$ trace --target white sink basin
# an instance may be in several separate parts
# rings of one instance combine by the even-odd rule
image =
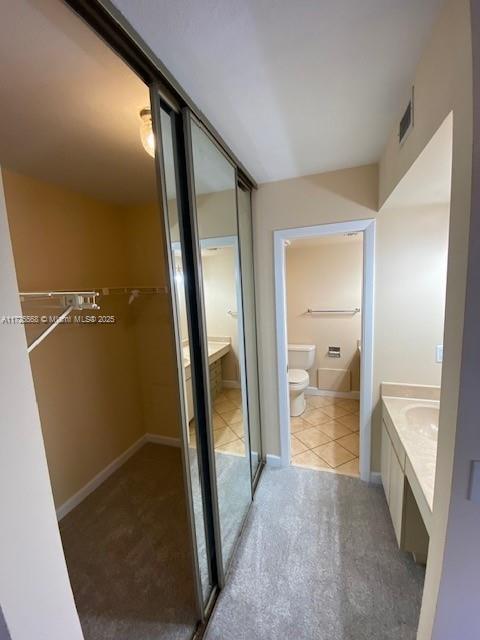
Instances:
[[[437,407],[421,405],[408,407],[405,411],[405,416],[407,423],[411,426],[416,428],[421,434],[434,439],[437,439],[438,432],[439,410]]]

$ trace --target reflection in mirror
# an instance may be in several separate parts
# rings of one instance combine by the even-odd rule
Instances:
[[[261,432],[258,369],[255,296],[253,248],[253,237],[251,203],[251,192],[239,187],[237,191],[238,197],[238,214],[242,277],[245,347],[248,396],[249,430],[250,437],[252,481],[255,479],[261,460]]]
[[[186,305],[185,282],[179,226],[176,194],[174,154],[172,135],[172,122],[168,114],[162,108],[161,115],[161,124],[169,225],[172,265],[174,272],[174,279],[173,286],[175,290],[177,323],[178,330],[180,335],[183,364],[184,409],[188,426],[189,455],[191,488],[195,525],[195,533],[204,604],[208,599],[212,587],[208,564],[203,501],[199,462],[196,445],[197,437],[194,409],[191,359]]]
[[[219,515],[224,570],[228,564],[251,500],[251,485],[248,428],[248,413],[244,342],[241,276],[238,237],[235,170],[207,136],[196,124],[192,123],[192,148],[198,232],[200,240],[203,292],[209,360],[210,407],[212,438],[214,443]]]

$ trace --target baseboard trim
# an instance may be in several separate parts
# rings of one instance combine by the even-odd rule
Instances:
[[[282,467],[282,460],[280,456],[275,455],[271,454],[267,454],[266,457],[266,464],[272,467]]]
[[[57,520],[59,521],[78,505],[91,493],[102,484],[132,456],[144,445],[147,440],[145,435],[143,435],[119,456],[115,459],[72,496],[59,507],[56,510]]]
[[[370,483],[374,485],[381,485],[382,483],[381,473],[379,472],[371,472],[370,475]]]
[[[319,389],[317,387],[309,386],[305,391],[305,395],[311,395],[329,397],[334,397],[352,399],[360,399],[360,392],[358,391],[340,392],[342,391],[334,391]]]
[[[149,442],[166,446],[176,447],[180,447],[181,443],[180,439],[156,434],[147,433],[142,436],[94,477],[77,492],[60,506],[56,511],[57,519],[59,521],[78,505],[91,493],[102,484],[145,444]]]
[[[170,437],[157,434],[147,433],[145,436],[145,441],[148,442],[162,445],[167,446],[175,447],[179,448],[181,446],[181,442],[179,438]]]

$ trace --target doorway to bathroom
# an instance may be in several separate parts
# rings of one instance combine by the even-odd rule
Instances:
[[[290,464],[360,477],[370,481],[370,458],[372,394],[373,278],[375,220],[360,220],[349,222],[275,231],[274,235],[277,342],[281,444],[281,460],[283,467]]]

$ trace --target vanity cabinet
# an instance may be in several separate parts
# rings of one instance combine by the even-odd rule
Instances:
[[[381,471],[382,481],[396,536],[400,548],[402,545],[402,539],[405,485],[405,480],[404,469],[399,460],[391,438],[384,421],[382,421],[381,458]]]
[[[391,454],[393,448],[388,435],[385,424],[382,419],[381,449],[381,477],[384,490],[387,501],[387,503],[389,502],[390,488],[390,476]]]
[[[395,385],[384,383],[382,387],[381,477],[397,541],[401,550],[412,553],[416,561],[425,565],[428,553],[429,536],[432,526],[434,474],[430,470],[435,468],[436,450],[436,440],[432,437],[428,437],[430,422],[435,416],[435,408],[438,415],[438,400],[422,400],[408,394],[405,384],[400,391],[407,392],[406,396],[393,395],[383,395],[386,386],[390,392],[395,391]],[[426,389],[420,389],[418,393],[424,393]]]

